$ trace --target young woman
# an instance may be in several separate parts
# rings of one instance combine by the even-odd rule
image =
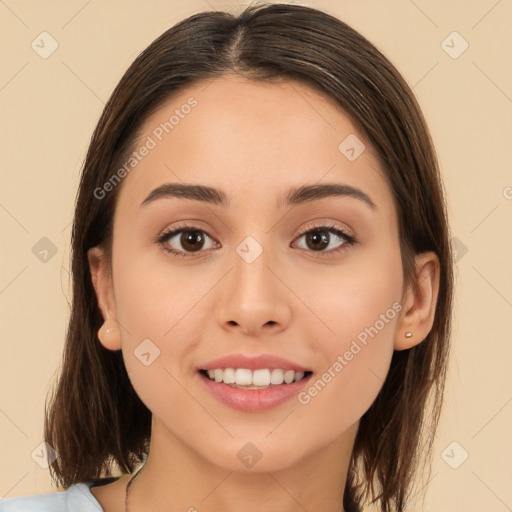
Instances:
[[[53,478],[66,491],[2,500],[2,512],[27,510],[132,512],[147,511],[359,511],[372,502],[381,511],[405,510],[420,468],[426,467],[441,407],[448,351],[452,297],[452,261],[444,198],[434,149],[423,117],[413,94],[393,65],[367,40],[343,22],[318,10],[294,4],[253,5],[236,17],[224,12],[203,12],[182,21],[159,37],[134,61],[114,91],[93,134],[79,186],[72,236],[73,301],[61,374],[47,408],[44,438],[58,456],[49,467]]]

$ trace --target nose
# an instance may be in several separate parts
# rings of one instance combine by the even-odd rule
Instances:
[[[259,336],[278,333],[288,328],[292,315],[291,306],[291,295],[278,277],[280,270],[270,252],[264,250],[255,260],[249,263],[236,253],[232,259],[232,269],[223,281],[218,298],[217,319],[222,328],[228,331],[241,333],[250,336]]]

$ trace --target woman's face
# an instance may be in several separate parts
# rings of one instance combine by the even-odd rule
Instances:
[[[206,460],[229,469],[243,470],[247,455],[259,457],[256,468],[261,471],[282,469],[344,438],[352,440],[360,418],[371,405],[385,380],[393,350],[404,290],[397,217],[390,190],[372,147],[331,99],[298,82],[254,83],[236,76],[227,76],[185,89],[147,119],[135,150],[137,154],[118,175],[126,177],[103,188],[107,194],[116,186],[121,187],[115,211],[112,266],[113,300],[111,311],[120,326],[124,360],[134,389],[153,414],[154,426],[162,436],[184,444]],[[253,370],[307,370],[306,379],[290,384],[282,383],[264,391],[238,388],[209,380],[199,369],[251,368],[247,361],[214,362],[226,356],[253,358],[262,354],[268,359],[254,360]],[[192,189],[178,196],[151,192],[165,185],[210,187],[217,190],[192,199]],[[236,376],[242,378],[280,379],[280,372],[241,372]],[[302,187],[323,187],[328,184],[338,186],[338,193],[313,192],[301,191]],[[229,372],[217,372],[217,378],[233,379]],[[158,241],[166,232],[182,229],[175,234]]]

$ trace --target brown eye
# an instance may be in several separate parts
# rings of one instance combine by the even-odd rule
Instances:
[[[205,231],[193,226],[179,226],[175,228],[163,233],[157,240],[165,251],[173,253],[177,255],[186,256],[192,253],[206,252],[201,250],[216,247],[215,241]]]
[[[201,231],[183,231],[180,238],[180,242],[183,248],[187,251],[195,252],[201,249],[204,245],[205,239]]]
[[[330,234],[326,231],[314,230],[316,231],[311,231],[305,234],[306,238],[305,237],[306,244],[309,248],[316,251],[325,249],[329,245],[330,239]]]
[[[327,255],[341,251],[347,247],[356,243],[356,239],[335,225],[326,226],[318,226],[303,233],[298,238],[299,242],[298,244],[299,248]],[[302,243],[300,241],[304,239]]]

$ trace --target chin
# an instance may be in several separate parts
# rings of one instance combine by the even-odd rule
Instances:
[[[210,445],[206,447],[206,452],[201,455],[213,464],[226,470],[243,473],[260,473],[281,471],[299,463],[308,454],[304,450],[304,439],[295,441],[292,437],[288,437],[274,433],[265,438],[270,430],[268,429],[263,433],[253,436],[248,435],[231,439],[225,445],[217,444],[213,453]]]

